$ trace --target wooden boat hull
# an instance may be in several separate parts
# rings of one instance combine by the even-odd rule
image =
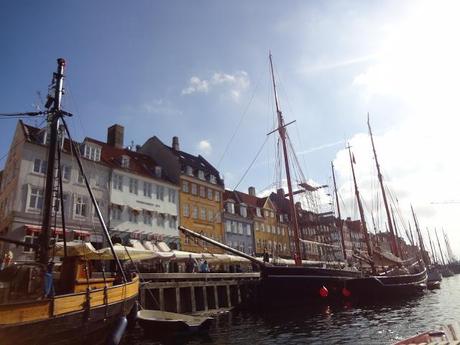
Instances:
[[[416,274],[389,276],[372,276],[363,278],[353,279],[346,282],[346,287],[351,293],[350,297],[356,299],[370,299],[376,301],[383,298],[399,298],[410,297],[422,294],[426,288],[427,278],[427,272],[425,270]]]
[[[85,293],[72,294],[60,296],[51,299],[6,305],[0,305],[0,337],[2,345],[46,345],[105,344],[108,336],[112,333],[120,317],[128,315],[136,302],[138,295],[139,281],[137,277],[133,281],[125,285],[115,286],[107,289],[106,302],[104,304],[104,289],[91,290],[89,296]]]
[[[347,281],[361,277],[361,272],[357,271],[311,267],[298,267],[292,266],[288,267],[276,266],[268,266],[262,269],[260,288],[260,302],[264,305],[279,305],[306,303],[325,300],[330,301],[336,299],[342,299],[343,289],[346,285]],[[327,296],[321,295],[320,289],[327,288]]]
[[[209,317],[195,317],[187,315],[175,313],[152,310],[142,310],[138,312],[137,322],[149,337],[160,338],[182,335],[188,335],[200,333],[204,333],[208,331],[213,319]]]

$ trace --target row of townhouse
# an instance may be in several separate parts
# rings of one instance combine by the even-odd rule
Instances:
[[[146,241],[164,241],[171,247],[186,251],[222,253],[218,248],[185,236],[177,230],[178,225],[182,225],[249,254],[262,255],[266,250],[273,255],[288,258],[295,252],[293,229],[289,227],[292,218],[288,199],[282,189],[265,197],[258,197],[254,187],[250,187],[247,192],[225,190],[224,182],[216,168],[200,155],[196,156],[180,150],[179,139],[173,136],[171,147],[165,144],[155,135],[134,149],[124,147],[124,127],[116,124],[107,129],[107,138],[105,142],[87,137],[80,143],[75,143],[83,162],[84,171],[89,180],[99,206],[112,234],[117,234],[121,237]],[[37,128],[18,121],[6,164],[0,180],[0,234],[16,240],[37,243],[41,228],[47,153],[48,133],[46,128]],[[104,245],[102,231],[93,206],[86,190],[83,177],[78,168],[73,147],[68,139],[62,139],[63,211],[57,199],[55,205],[57,230],[53,236],[58,240],[62,238],[61,211],[66,215],[66,239],[91,241],[96,248]],[[302,238],[318,242],[339,243],[337,220],[332,217],[326,220],[319,215],[305,211],[298,204],[296,210]],[[330,259],[339,253],[305,242],[302,246],[303,257],[309,259]],[[14,251],[16,260],[28,260],[34,256],[32,248],[21,248],[2,243]],[[348,237],[345,241],[351,248],[358,239]],[[355,236],[353,231],[346,231],[351,236]],[[353,222],[345,221],[353,227]]]

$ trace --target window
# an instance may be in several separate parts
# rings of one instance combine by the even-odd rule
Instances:
[[[151,183],[145,182],[143,184],[143,193],[145,197],[147,197],[151,198],[152,194],[152,187]]]
[[[186,174],[190,176],[193,176],[193,170],[191,166],[186,166]]]
[[[232,202],[228,202],[226,205],[227,212],[232,213],[230,214],[234,214],[235,213],[234,208],[234,203]]]
[[[162,168],[160,166],[156,166],[155,169],[155,175],[157,178],[161,178],[162,174]]]
[[[213,222],[214,220],[214,214],[212,210],[208,210],[208,220],[209,222]]]
[[[204,186],[200,186],[199,189],[199,193],[200,197],[205,198],[206,196],[205,192],[205,188]]]
[[[275,216],[274,212],[270,212],[270,217],[272,218],[276,217]]]
[[[255,230],[255,231],[259,231],[259,223],[258,222],[254,222]]]
[[[215,194],[215,201],[219,202],[221,198],[220,197],[220,192],[216,191]]]
[[[207,212],[206,213],[206,208],[202,207],[200,211],[200,219],[202,220],[206,220],[206,216]]]
[[[78,174],[77,182],[80,184],[84,184],[84,177],[81,171],[79,169]]]
[[[237,233],[237,223],[234,221],[232,221],[231,224],[232,231],[233,233]]]
[[[183,181],[182,184],[182,190],[184,193],[188,193],[189,191],[189,185],[188,181]]]
[[[221,213],[219,212],[218,211],[215,215],[215,219],[216,223],[221,223]]]
[[[85,158],[95,161],[100,161],[101,152],[101,148],[99,147],[86,144],[85,146],[84,155]]]
[[[249,224],[245,224],[246,231],[246,235],[249,236],[251,235],[251,228]]]
[[[152,216],[150,212],[146,211],[144,211],[143,214],[143,220],[144,224],[148,225],[152,225]]]
[[[43,206],[43,190],[39,188],[35,187],[31,187],[31,192],[29,202],[29,208],[33,209],[37,209],[41,210]]]
[[[159,185],[158,184],[156,192],[156,196],[158,200],[164,200],[164,187]]]
[[[38,236],[33,236],[33,235],[31,236],[24,236],[24,241],[26,245],[24,247],[23,252],[27,253],[28,252],[33,252],[34,250],[34,246],[38,246],[40,240]]]
[[[163,214],[159,214],[157,217],[157,226],[162,227],[164,227],[165,219],[164,215]]]
[[[138,212],[133,210],[130,210],[129,215],[129,222],[136,223],[138,222]]]
[[[213,200],[213,191],[212,189],[208,189],[207,192],[207,197],[209,200]]]
[[[137,195],[138,193],[138,183],[137,179],[131,178],[129,180],[129,192]]]
[[[265,224],[263,223],[261,223],[261,231],[264,232],[265,232]]]
[[[211,174],[210,177],[210,183],[215,184],[216,184],[217,180],[216,182],[216,176]]]
[[[204,171],[200,170],[198,170],[198,178],[202,180],[206,180],[205,179]]]
[[[197,195],[197,185],[193,183],[191,185],[191,192],[193,195]]]
[[[115,205],[112,209],[112,213],[111,215],[113,220],[121,220],[122,214],[122,209],[120,207],[116,206]]]
[[[240,205],[240,214],[241,216],[246,218],[247,216],[247,210],[246,206],[242,205]]]
[[[172,188],[168,188],[168,201],[172,203],[175,203],[176,201],[176,191],[173,189]]]
[[[256,209],[256,215],[259,217],[263,216],[261,214],[261,210],[258,206]]]
[[[46,174],[47,170],[47,161],[42,160],[37,158],[34,161],[33,171],[37,173],[44,174]]]
[[[99,199],[100,200],[96,200],[97,204],[99,207],[102,213],[102,210],[104,203],[103,201]],[[97,217],[97,213],[95,205],[93,208],[93,216],[96,217]]]
[[[170,228],[174,228],[173,229],[177,227],[176,220],[175,216],[170,216],[169,220],[169,224]]]
[[[243,224],[242,223],[238,223],[238,232],[239,234],[243,234]]]
[[[193,212],[192,216],[194,219],[198,219],[198,207],[194,206],[193,207]]]
[[[67,165],[62,165],[61,170],[62,168],[61,172],[63,180],[68,181],[72,180],[71,179],[71,166]]]
[[[231,232],[231,221],[227,220],[225,222],[225,228],[226,232]]]
[[[82,217],[86,217],[87,213],[87,210],[88,206],[86,198],[81,196],[76,196],[75,201],[75,206],[74,210],[75,210],[74,214]]]
[[[96,179],[95,185],[100,188],[106,188],[106,181],[105,176],[99,175],[98,175],[95,177]]]
[[[184,204],[183,207],[183,216],[188,217],[190,216],[190,211],[189,206],[188,204]]]
[[[129,163],[130,161],[128,156],[124,155],[121,158],[121,166],[124,168],[129,168]]]
[[[113,189],[119,190],[122,191],[123,189],[123,176],[115,174],[114,173],[112,182]]]

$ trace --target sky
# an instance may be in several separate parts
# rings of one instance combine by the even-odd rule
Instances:
[[[287,127],[304,176],[313,184],[331,186],[331,160],[335,164],[343,216],[359,217],[352,190],[349,159],[345,147],[349,143],[355,156],[357,176],[369,223],[373,214],[377,228],[384,229],[385,223],[366,123],[369,114],[385,182],[391,193],[400,232],[411,221],[410,204],[414,207],[423,232],[445,229],[458,257],[460,252],[456,214],[460,209],[460,166],[458,152],[459,104],[457,95],[460,73],[459,22],[456,18],[460,5],[457,1],[237,1],[115,1],[41,2],[24,0],[0,2],[0,113],[32,111],[42,107],[58,56],[67,60],[63,107],[75,115],[68,120],[77,140],[86,136],[105,141],[107,128],[117,122],[125,127],[125,145],[141,144],[154,134],[169,145],[173,136],[178,135],[182,151],[203,155],[224,175],[226,188],[244,190],[253,185],[262,194],[277,185],[276,134],[266,135],[276,128],[268,55],[272,51],[281,109],[286,122],[296,121]],[[4,164],[17,119],[0,119],[0,169]],[[321,209],[327,211],[330,191],[325,190],[317,196],[324,204]],[[42,119],[25,120],[32,125],[41,125]]]

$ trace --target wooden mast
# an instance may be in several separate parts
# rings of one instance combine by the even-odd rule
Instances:
[[[288,154],[286,142],[286,131],[283,117],[279,106],[275,81],[271,51],[269,57],[272,80],[273,85],[275,102],[278,121],[278,131],[281,139],[283,150],[286,175],[291,212],[292,216],[291,223],[294,229],[295,242],[295,250],[296,254],[294,258],[296,265],[301,265],[302,260],[299,241],[299,232],[298,225],[297,214],[294,202],[293,195],[290,173],[289,163],[288,158]]]
[[[45,265],[48,264],[49,258],[50,239],[52,219],[52,205],[54,193],[55,167],[55,161],[57,145],[59,118],[62,116],[61,111],[61,103],[63,91],[63,84],[65,60],[60,57],[57,61],[58,66],[57,71],[53,76],[54,88],[54,96],[48,96],[47,106],[52,100],[52,109],[49,111],[47,120],[50,128],[50,137],[47,166],[47,173],[45,185],[44,205],[42,223],[42,230],[40,234],[40,247],[38,255],[40,263]]]
[[[368,232],[364,215],[364,211],[362,205],[356,179],[354,168],[354,156],[352,156],[351,149],[349,145],[348,147],[349,155],[353,178],[355,190],[355,195],[357,200],[359,212],[366,244],[369,257],[373,274],[377,274],[376,273],[375,267],[373,259],[373,249],[370,240]]]
[[[426,256],[426,252],[424,244],[423,239],[415,213],[412,205],[411,204],[411,209],[414,220],[416,230],[418,237],[419,245],[421,252],[422,261],[424,262],[425,266],[428,266],[429,261]]]
[[[393,254],[398,257],[400,257],[400,254],[396,239],[391,217],[384,186],[383,183],[383,178],[380,169],[380,165],[379,165],[376,151],[369,119],[369,112],[367,122],[370,136],[375,160],[378,176],[385,208],[386,213],[387,217],[387,221],[390,232],[391,241]]]
[[[427,227],[427,232],[429,241],[432,254],[432,258],[433,260],[432,264],[438,263],[437,262],[436,253],[434,249],[434,248],[428,228]]]
[[[446,264],[445,262],[443,253],[441,247],[437,232],[436,227],[435,229],[435,233],[437,241],[440,254],[442,265],[445,266]]]
[[[334,189],[336,200],[337,209],[339,222],[340,226],[341,242],[344,259],[346,262],[347,258],[344,235],[344,222],[341,217],[341,213],[340,208],[338,194],[335,175],[334,166],[333,162],[331,162],[332,175],[333,177]]]

